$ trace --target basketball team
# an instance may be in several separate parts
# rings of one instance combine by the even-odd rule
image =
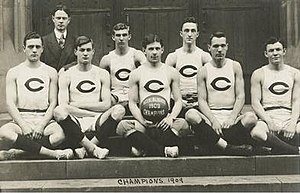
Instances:
[[[280,39],[271,36],[266,42],[264,53],[268,63],[255,70],[251,77],[251,104],[253,111],[242,112],[245,101],[244,83],[242,65],[238,62],[225,56],[229,48],[226,36],[223,32],[214,32],[208,41],[208,53],[195,45],[199,34],[198,24],[194,17],[187,17],[182,23],[179,35],[182,39],[182,46],[168,55],[164,64],[161,59],[164,49],[164,42],[157,34],[149,34],[144,37],[141,50],[128,46],[131,36],[129,26],[123,23],[116,24],[112,30],[112,38],[116,47],[102,58],[99,64],[91,64],[95,52],[93,40],[86,36],[76,36],[66,29],[71,20],[70,11],[66,6],[59,4],[51,14],[55,29],[49,34],[42,37],[36,32],[28,32],[24,38],[23,47],[26,60],[8,70],[6,78],[6,96],[7,110],[13,120],[0,128],[0,160],[13,159],[25,153],[36,156],[58,159],[67,159],[91,157],[102,159],[108,157],[110,151],[106,143],[111,136],[121,136],[129,143],[132,156],[154,156],[177,157],[187,148],[184,139],[193,139],[194,146],[217,150],[224,155],[239,155],[246,156],[255,155],[259,149],[271,154],[300,154],[299,140],[300,126],[299,120],[300,110],[300,71],[284,63],[285,47]]]

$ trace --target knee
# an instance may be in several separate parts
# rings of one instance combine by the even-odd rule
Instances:
[[[253,113],[251,112],[247,112],[242,120],[241,120],[243,125],[247,128],[252,128],[256,125],[258,120],[257,116]]]
[[[111,115],[114,119],[118,121],[122,120],[122,119],[124,116],[126,111],[124,107],[122,105],[118,104],[114,106],[112,111]]]
[[[121,136],[125,136],[125,137],[134,132],[135,131],[134,126],[134,122],[133,122],[130,120],[123,120],[119,122],[116,129],[116,133]]]
[[[186,136],[191,133],[191,131],[188,123],[185,119],[179,118],[181,119],[176,119],[173,124],[173,129],[174,129],[178,132],[178,136],[181,137]]]
[[[17,133],[13,132],[10,128],[5,125],[1,127],[0,130],[0,140],[3,141],[15,141],[16,139]]]
[[[196,124],[200,123],[202,119],[200,115],[199,116],[199,112],[195,109],[191,109],[187,111],[185,115],[185,118],[188,123],[192,124]]]
[[[54,118],[57,122],[65,119],[69,114],[67,108],[63,106],[58,106],[54,109],[53,114],[53,116]]]
[[[54,146],[56,146],[60,144],[64,141],[65,141],[65,135],[63,131],[62,130],[58,132],[57,132],[53,135],[51,137],[51,144]]]
[[[261,140],[265,141],[267,137],[267,133],[262,127],[258,127],[256,126],[251,130],[250,134],[253,139],[257,140]]]

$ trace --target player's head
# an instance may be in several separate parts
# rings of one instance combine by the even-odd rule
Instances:
[[[161,62],[161,56],[164,50],[163,43],[163,41],[158,35],[154,34],[149,34],[145,36],[143,41],[142,42],[143,51],[147,59],[150,63],[157,63]]]
[[[131,38],[130,29],[129,31],[129,26],[123,23],[119,23],[115,25],[114,26],[112,32],[112,38],[114,42],[115,40],[115,46],[118,47],[126,47],[128,46],[128,42]]]
[[[58,4],[54,9],[52,12],[52,20],[56,29],[59,31],[64,32],[67,28],[67,27],[70,22],[71,18],[69,9],[64,5],[60,4]]]
[[[195,18],[193,17],[188,17],[183,21],[180,33],[180,35],[183,39],[183,43],[190,44],[196,43],[195,42],[199,35],[198,24]]]
[[[95,51],[94,50],[94,45],[93,40],[85,36],[80,36],[76,39],[75,44],[76,48],[75,49],[75,54],[77,57],[77,62],[80,64],[85,64],[83,65],[90,64],[91,64],[92,59]]]
[[[43,42],[42,38],[38,33],[34,32],[30,32],[26,34],[23,40],[23,48],[25,55],[26,53],[26,57],[30,62],[34,62],[39,60],[42,52],[43,52]]]
[[[282,64],[283,62],[283,58],[286,53],[286,49],[284,47],[283,41],[276,37],[271,37],[266,41],[265,46],[265,51],[264,53],[266,57],[267,57],[270,64]]]
[[[224,33],[225,32],[216,32],[212,34],[211,34],[209,43],[208,44],[208,49],[210,52],[212,56],[213,60],[218,61],[225,59],[228,48],[228,45],[226,37]]]

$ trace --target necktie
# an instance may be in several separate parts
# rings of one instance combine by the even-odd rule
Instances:
[[[58,42],[59,46],[63,49],[64,48],[65,38],[64,40],[64,36],[65,35],[61,34],[61,37],[60,37]]]

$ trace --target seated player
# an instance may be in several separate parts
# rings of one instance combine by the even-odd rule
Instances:
[[[252,107],[260,119],[257,124],[253,129],[251,133],[252,137],[264,145],[272,148],[272,152],[278,154],[299,154],[300,150],[299,145],[299,141],[300,125],[299,121],[300,107],[300,74],[298,70],[284,63],[284,56],[286,52],[281,41],[277,38],[271,37],[265,45],[265,55],[268,59],[268,64],[254,71],[251,78],[251,91]]]
[[[79,158],[83,158],[88,154],[97,158],[102,159],[108,155],[109,150],[105,148],[101,148],[97,146],[98,142],[106,139],[109,135],[113,134],[118,123],[123,117],[125,113],[125,107],[118,105],[111,107],[110,92],[110,81],[109,74],[107,71],[96,66],[91,63],[94,53],[94,48],[93,41],[89,38],[85,36],[81,36],[76,39],[76,47],[75,54],[77,57],[77,64],[71,67],[60,75],[59,80],[59,105],[54,112],[54,116],[63,129],[68,140],[73,142],[73,144],[82,146],[82,148],[77,148],[75,151],[75,155]],[[95,132],[95,136],[90,140],[86,137],[85,132]]]
[[[25,151],[35,155],[43,155],[54,158],[61,159],[65,158],[67,159],[72,157],[73,153],[71,149],[61,150],[51,150],[63,142],[65,137],[62,129],[52,118],[54,109],[57,103],[57,74],[55,69],[40,61],[40,57],[43,50],[43,42],[41,36],[33,31],[24,36],[23,48],[26,56],[25,61],[9,70],[6,77],[6,95],[7,109],[13,120],[0,128],[0,146],[1,150],[13,148]],[[9,158],[9,154],[16,151],[0,151],[0,160]]]
[[[205,64],[198,72],[198,92],[199,110],[207,117],[208,122],[203,119],[202,114],[195,109],[190,109],[186,114],[187,121],[192,124],[192,129],[201,143],[212,145],[216,145],[225,151],[226,154],[235,155],[251,155],[253,142],[250,135],[250,132],[257,122],[257,118],[254,113],[248,112],[242,115],[240,113],[243,107],[245,99],[243,73],[241,66],[237,61],[235,61],[225,57],[228,49],[226,38],[223,32],[217,32],[211,35],[208,49],[211,53],[212,57],[211,61]],[[211,133],[212,129],[215,133]]]
[[[176,118],[182,107],[181,95],[179,88],[179,74],[175,69],[166,65],[161,62],[161,56],[163,52],[163,45],[162,40],[157,35],[149,34],[144,39],[142,44],[147,60],[145,63],[138,68],[132,71],[129,81],[129,107],[132,114],[136,120],[122,120],[117,127],[117,133],[127,138],[133,147],[133,150],[143,151],[148,156],[160,156],[177,157],[179,154],[178,141],[177,143],[178,137],[183,135],[184,130],[188,130],[188,123],[183,119]],[[163,97],[168,103],[168,107],[170,107],[171,94],[173,96],[175,103],[170,113],[159,122],[158,123],[154,123],[145,119],[142,114],[139,105],[146,98],[154,94]]]

